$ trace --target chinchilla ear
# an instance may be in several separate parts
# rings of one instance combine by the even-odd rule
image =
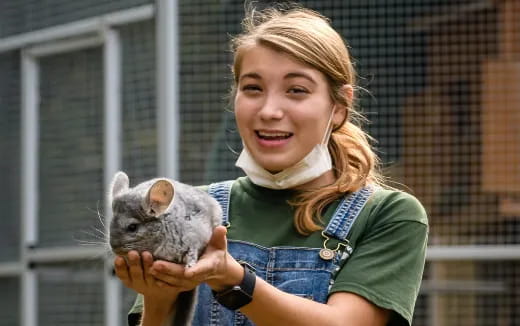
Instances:
[[[174,193],[174,187],[172,183],[168,180],[163,179],[155,182],[150,188],[146,197],[146,212],[151,216],[158,217],[164,213],[170,204],[173,199]]]
[[[115,175],[111,183],[110,189],[109,191],[110,199],[112,199],[123,192],[129,188],[129,178],[124,172],[120,171],[115,174]]]

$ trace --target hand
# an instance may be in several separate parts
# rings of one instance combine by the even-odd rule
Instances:
[[[148,252],[142,252],[141,257],[137,251],[130,251],[127,255],[127,261],[121,256],[116,257],[114,262],[116,276],[122,281],[124,285],[147,297],[153,297],[162,300],[166,300],[171,302],[176,300],[178,294],[185,289],[167,284],[157,279],[150,273],[151,267],[154,264],[152,255]],[[179,270],[183,273],[185,269],[180,265],[172,264],[171,268]]]
[[[216,292],[240,283],[243,277],[243,268],[227,251],[227,237],[226,239],[227,229],[223,226],[217,226],[214,230],[211,238],[206,249],[194,266],[185,270],[184,276],[188,279],[198,282],[205,282]]]
[[[154,261],[150,269],[150,274],[167,286],[173,286],[185,290],[193,289],[201,283],[206,281],[210,283],[212,279],[218,278],[218,275],[224,275],[227,269],[228,258],[231,256],[227,254],[226,227],[220,226],[214,230],[211,238],[204,252],[201,256],[196,264],[190,268],[186,268],[182,265],[173,264],[165,261]]]

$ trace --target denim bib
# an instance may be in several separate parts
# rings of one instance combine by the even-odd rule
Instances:
[[[326,302],[330,288],[334,282],[335,275],[354,250],[350,245],[347,236],[355,220],[375,188],[371,187],[366,187],[349,195],[340,202],[329,223],[322,233],[324,239],[323,248],[313,248],[282,246],[269,248],[243,241],[228,240],[228,251],[237,261],[245,261],[255,268],[257,276],[261,278],[282,291],[322,303]],[[218,303],[213,297],[210,288],[205,284],[201,284],[198,288],[198,301],[192,326],[221,325],[230,325],[251,326],[255,325],[247,317],[238,311],[229,310]],[[223,225],[229,226],[229,209],[232,180],[219,183],[211,184],[208,191],[221,205],[223,213]],[[328,248],[328,242],[331,238],[340,241],[333,248]]]

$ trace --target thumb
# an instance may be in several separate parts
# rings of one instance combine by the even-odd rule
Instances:
[[[226,250],[227,248],[227,241],[226,239],[227,231],[226,227],[222,226],[217,226],[213,231],[213,233],[208,245],[216,249]]]

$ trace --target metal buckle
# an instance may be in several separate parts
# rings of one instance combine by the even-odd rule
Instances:
[[[350,243],[348,239],[344,239],[345,243],[341,242],[338,243],[335,249],[331,249],[327,247],[327,242],[331,239],[325,233],[325,231],[322,231],[321,234],[325,239],[323,243],[323,248],[320,250],[319,255],[322,259],[327,260],[332,260],[334,257],[336,252],[338,252],[342,246],[343,248],[350,252],[349,248],[351,248]]]

